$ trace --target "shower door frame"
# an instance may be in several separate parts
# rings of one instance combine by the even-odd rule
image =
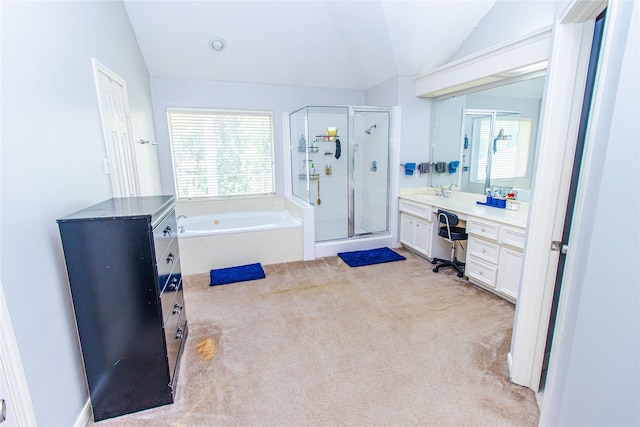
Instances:
[[[348,190],[348,228],[347,239],[353,239],[386,234],[390,233],[390,204],[391,184],[390,186],[391,172],[390,170],[392,157],[391,152],[391,134],[392,120],[390,107],[364,106],[348,106],[348,153],[349,157]],[[386,190],[385,194],[386,204],[385,214],[386,220],[385,230],[357,234],[355,231],[355,207],[356,163],[355,149],[356,145],[355,116],[357,112],[382,113],[386,113],[387,117],[386,152]],[[364,128],[360,131],[364,132]]]

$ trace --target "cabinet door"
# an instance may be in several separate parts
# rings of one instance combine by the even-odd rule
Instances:
[[[400,242],[403,244],[412,248],[415,247],[415,219],[412,217],[401,213],[400,217],[401,221],[400,222]]]
[[[417,218],[414,220],[415,224],[415,249],[426,256],[431,258],[431,230],[432,224],[429,222]]]
[[[522,261],[522,253],[502,246],[500,256],[500,265],[497,284],[497,290],[514,299],[517,299]]]

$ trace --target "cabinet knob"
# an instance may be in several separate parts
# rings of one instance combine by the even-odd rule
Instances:
[[[175,262],[175,255],[173,253],[169,253],[168,258],[167,256],[166,262],[167,264]]]
[[[175,339],[182,339],[184,335],[184,331],[182,327],[178,327],[176,332]]]
[[[485,232],[485,228],[481,228],[481,231],[484,232]]]
[[[166,236],[171,236],[172,234],[172,230],[170,226],[167,226],[163,231],[163,235]]]
[[[172,314],[179,314],[182,310],[183,308],[184,307],[177,303],[174,306],[173,311],[172,309]]]
[[[486,249],[483,248],[482,251],[482,253],[486,253]]]

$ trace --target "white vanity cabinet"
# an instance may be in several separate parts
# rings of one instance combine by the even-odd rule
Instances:
[[[432,226],[431,213],[432,207],[428,205],[418,203],[414,203],[404,200],[400,200],[399,206],[400,214],[400,243],[410,249],[431,259]]]
[[[501,293],[507,295],[516,301],[518,294],[518,289],[523,256],[523,252],[525,236],[525,230],[520,228],[504,225],[500,227],[500,264],[497,282],[497,290]]]
[[[522,252],[524,245],[525,229],[487,220],[483,218],[469,217],[467,220],[468,246],[465,272],[470,281],[489,289],[512,301],[517,300],[517,296],[522,260]]]

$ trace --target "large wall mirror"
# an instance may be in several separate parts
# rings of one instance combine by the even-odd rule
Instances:
[[[433,131],[432,174],[432,186],[479,194],[484,194],[487,188],[504,192],[516,192],[519,200],[528,201],[531,191],[533,164],[535,157],[538,129],[545,77],[542,71],[512,82],[505,82],[501,85],[436,100]]]

